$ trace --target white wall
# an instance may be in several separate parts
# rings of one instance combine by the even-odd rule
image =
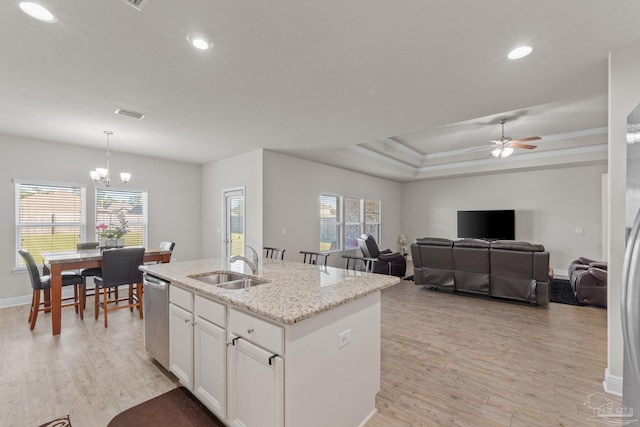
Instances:
[[[580,256],[585,256],[599,259],[601,255],[602,221],[601,180],[607,169],[605,165],[594,165],[568,168],[517,172],[406,183],[403,187],[402,204],[402,219],[403,227],[410,241],[420,237],[439,237],[457,239],[457,210],[489,210],[516,209],[516,240],[543,244],[550,253],[550,266],[561,271],[566,271],[571,261]],[[575,228],[582,228],[584,232],[580,235],[575,233]]]
[[[609,350],[608,367],[605,377],[605,387],[614,387],[623,374],[623,344],[620,314],[620,303],[625,242],[625,223],[626,155],[626,117],[640,101],[640,41],[611,52],[609,61],[609,226],[608,311],[608,346]]]
[[[269,151],[264,151],[264,245],[269,246],[286,248],[285,259],[303,261],[299,250],[318,251],[320,231],[319,218],[319,195],[324,192],[328,193],[381,200],[382,206],[381,247],[398,250],[398,236],[403,232],[401,226],[401,184],[399,183],[337,168]],[[328,264],[333,266],[344,267],[344,260],[340,252],[329,255]],[[361,256],[360,250],[350,252]],[[282,233],[286,228],[286,236]]]
[[[223,195],[223,189],[245,187],[246,243],[254,248],[260,254],[262,246],[263,212],[263,197],[262,182],[263,178],[262,155],[262,150],[257,150],[244,154],[207,164],[202,169],[202,251],[203,257],[221,257],[223,248],[221,231],[224,230]]]
[[[1,156],[0,161],[0,210],[2,221],[0,225],[0,283],[0,306],[29,302],[32,293],[27,273],[14,273],[15,247],[15,215],[13,178],[18,178],[83,184],[87,185],[87,239],[93,239],[95,193],[88,171],[105,164],[105,151],[3,135],[0,135]],[[201,254],[200,166],[146,157],[111,152],[111,172],[127,171],[133,174],[131,182],[122,188],[146,189],[149,193],[148,204],[149,214],[148,247],[156,247],[161,241],[168,240],[177,242],[173,257],[178,260],[199,259]],[[112,187],[118,188],[118,183]]]

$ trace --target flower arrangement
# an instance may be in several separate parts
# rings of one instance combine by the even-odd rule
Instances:
[[[106,239],[119,239],[123,237],[128,231],[128,223],[125,216],[125,212],[121,210],[116,210],[110,213],[109,221],[109,225],[103,223],[96,225],[96,229],[98,233],[99,238]],[[117,226],[112,223],[112,218],[114,214],[116,215],[119,223]]]
[[[409,241],[404,234],[400,234],[399,240],[398,241],[400,248],[400,250],[403,255],[407,255],[408,253],[408,249]]]

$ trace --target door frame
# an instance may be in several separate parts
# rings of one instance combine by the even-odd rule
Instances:
[[[227,216],[227,198],[233,196],[242,196],[244,203],[243,229],[244,237],[244,243],[242,250],[242,256],[244,254],[246,243],[246,187],[244,186],[223,188],[221,193],[222,201],[221,206],[222,204],[222,227],[223,235],[221,241],[221,253],[223,258],[228,258],[230,255],[230,239],[229,241],[230,230],[228,230],[230,222]]]

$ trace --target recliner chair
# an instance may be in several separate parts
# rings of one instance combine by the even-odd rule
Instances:
[[[608,264],[603,261],[598,261],[584,257],[581,257],[571,263],[569,269],[569,280],[576,297],[579,303],[587,305],[593,305],[603,307],[607,307],[607,288]]]
[[[364,257],[369,258],[375,258],[376,262],[374,263],[372,272],[376,273],[394,275],[392,276],[404,277],[406,272],[406,260],[404,256],[398,252],[393,253],[390,249],[380,250],[373,236],[366,234],[362,234],[357,240]]]

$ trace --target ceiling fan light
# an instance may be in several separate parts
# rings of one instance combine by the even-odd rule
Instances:
[[[97,181],[101,178],[99,177],[98,173],[94,170],[92,171],[90,171],[90,175],[92,179],[92,180]]]
[[[502,151],[502,155],[500,156],[504,157],[502,158],[510,156],[513,152],[515,150],[511,147],[505,147]]]
[[[503,151],[499,148],[497,148],[492,151],[491,150],[491,154],[495,157],[500,157],[502,152]]]
[[[529,46],[521,46],[514,49],[508,54],[508,58],[511,59],[519,59],[525,57],[531,53],[533,49]]]

